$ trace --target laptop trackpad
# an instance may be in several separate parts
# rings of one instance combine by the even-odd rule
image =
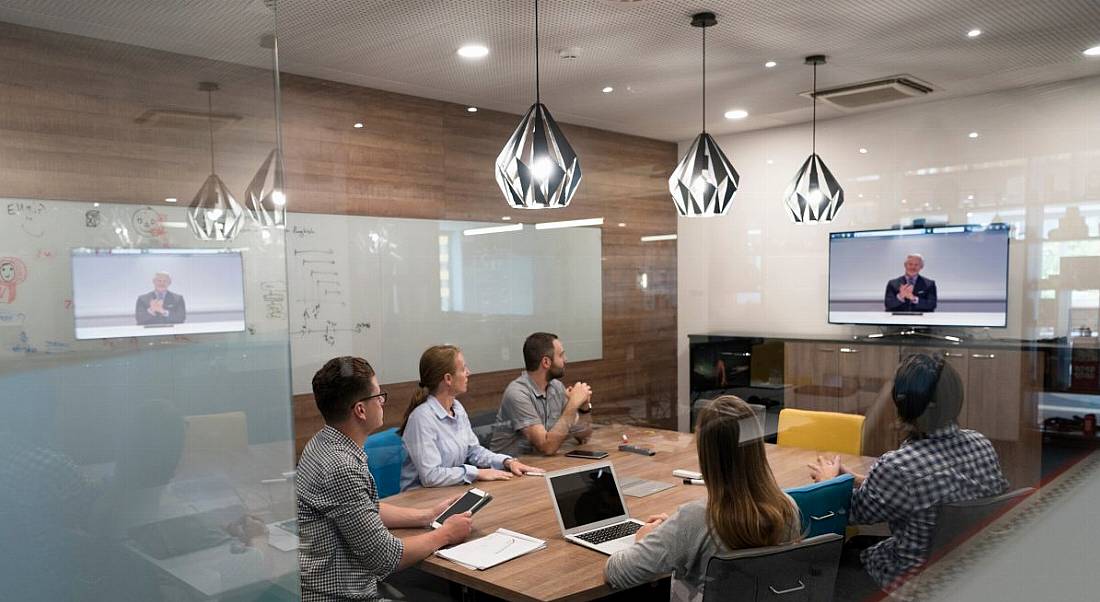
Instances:
[[[623,549],[630,547],[635,541],[634,536],[629,536],[605,543],[600,546],[601,550],[609,554],[612,554]]]

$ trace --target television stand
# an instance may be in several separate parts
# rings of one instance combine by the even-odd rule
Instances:
[[[870,339],[901,340],[912,338],[924,338],[945,341],[952,343],[960,343],[970,337],[935,333],[925,329],[909,328],[905,328],[895,331],[869,334],[862,338]]]

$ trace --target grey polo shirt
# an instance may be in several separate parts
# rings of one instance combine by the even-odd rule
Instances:
[[[565,386],[557,378],[550,381],[545,392],[539,390],[530,378],[529,373],[525,371],[505,388],[490,442],[490,449],[495,452],[515,457],[532,453],[534,449],[521,429],[541,423],[548,432],[559,419],[567,401]],[[571,433],[584,431],[587,427],[582,424],[575,424],[570,429]]]

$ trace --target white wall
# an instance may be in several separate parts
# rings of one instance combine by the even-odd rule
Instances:
[[[943,216],[951,223],[988,223],[994,217],[1015,226],[1010,261],[1008,328],[989,331],[995,337],[1065,336],[1071,325],[1069,291],[1059,288],[1056,271],[1064,255],[1100,256],[1100,78],[1090,78],[852,115],[818,123],[817,150],[844,187],[846,201],[833,223],[814,225],[792,224],[783,205],[782,192],[810,151],[809,123],[717,138],[720,145],[741,175],[741,187],[728,214],[719,218],[678,218],[678,337],[680,426],[687,426],[688,375],[688,334],[713,333],[788,335],[849,334],[875,329],[826,324],[828,232],[888,227],[910,218]],[[1066,242],[1048,234],[1069,206],[1080,207],[1088,223],[1090,240]],[[1090,290],[1075,295],[1075,320],[1100,292]],[[1076,280],[1100,281],[1100,274],[1077,274]]]

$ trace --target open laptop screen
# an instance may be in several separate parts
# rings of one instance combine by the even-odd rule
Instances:
[[[555,499],[565,529],[571,529],[576,527],[626,515],[611,469],[605,465],[590,470],[571,473],[550,478]]]

